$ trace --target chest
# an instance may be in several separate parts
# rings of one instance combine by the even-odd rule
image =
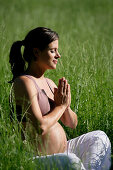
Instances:
[[[37,83],[41,91],[43,91],[48,97],[49,98],[52,100],[54,100],[54,87],[51,86],[51,88],[46,81],[43,82],[37,81]]]

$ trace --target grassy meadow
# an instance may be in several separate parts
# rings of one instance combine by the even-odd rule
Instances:
[[[37,169],[41,168],[40,164],[36,164],[32,161],[33,149],[29,143],[23,144],[20,133],[21,123],[20,125],[15,118],[12,124],[9,118],[10,109],[9,111],[9,96],[11,85],[7,83],[12,77],[9,62],[9,54],[10,48],[13,42],[18,40],[22,40],[28,31],[36,27],[41,26],[48,27],[58,32],[60,37],[59,44],[59,51],[62,57],[57,66],[57,70],[51,70],[47,71],[46,76],[52,79],[58,85],[58,79],[62,77],[66,77],[71,86],[71,94],[72,98],[71,107],[78,115],[78,125],[76,129],[72,131],[69,127],[64,127],[68,139],[73,138],[85,133],[95,130],[103,130],[108,136],[112,145],[112,156],[113,154],[113,1],[111,0],[55,0],[18,0],[20,1],[12,0],[0,0],[0,169],[17,169]]]

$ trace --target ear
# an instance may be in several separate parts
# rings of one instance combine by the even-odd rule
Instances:
[[[38,48],[33,48],[33,53],[36,58],[39,54],[38,50],[39,52]]]

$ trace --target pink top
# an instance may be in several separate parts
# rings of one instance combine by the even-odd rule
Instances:
[[[33,81],[38,92],[38,93],[37,97],[40,109],[43,116],[47,114],[53,110],[55,106],[55,102],[47,96],[46,91],[45,93],[44,89],[40,89],[33,77],[29,75],[24,75],[29,78]],[[54,93],[47,79],[46,80],[49,87],[52,92],[53,93]]]

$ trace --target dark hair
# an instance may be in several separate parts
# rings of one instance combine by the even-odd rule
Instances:
[[[11,65],[11,69],[13,76],[12,80],[9,82],[13,82],[16,77],[21,75],[24,74],[25,70],[26,70],[25,66],[25,62],[26,62],[30,63],[33,58],[34,54],[33,53],[33,48],[39,48],[41,51],[45,49],[48,45],[50,43],[55,40],[59,39],[59,37],[57,33],[48,28],[42,27],[38,27],[32,30],[26,35],[25,39],[21,41],[17,41],[13,43],[11,49],[10,48],[9,62]],[[24,50],[23,55],[22,57],[21,48],[23,45],[24,46]]]

